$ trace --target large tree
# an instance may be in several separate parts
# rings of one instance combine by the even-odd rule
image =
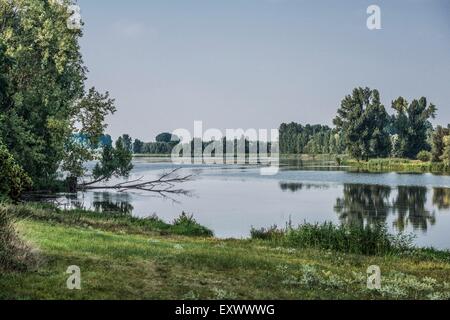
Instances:
[[[355,88],[351,95],[346,96],[341,103],[341,107],[338,110],[338,114],[334,121],[334,123],[342,135],[349,154],[356,159],[368,159],[372,157],[385,157],[389,155],[391,145],[388,130],[389,119],[385,107],[381,104],[379,92],[368,88]]]
[[[429,151],[431,147],[427,140],[428,140],[428,133],[433,129],[429,119],[434,118],[437,110],[436,106],[432,104],[428,104],[427,100],[424,96],[418,100],[414,100],[409,104],[407,100],[401,97],[392,102],[392,108],[396,111],[392,118],[393,129],[398,138],[396,147],[397,155],[401,157],[411,158],[415,158],[420,151],[424,150]]]
[[[1,105],[0,134],[6,146],[17,161],[33,179],[38,186],[54,179],[58,168],[64,156],[65,142],[70,135],[69,124],[75,103],[83,96],[86,70],[83,65],[78,42],[81,31],[67,28],[68,11],[65,6],[49,0],[0,0],[0,36],[6,49],[5,52],[10,64],[4,75],[8,80],[8,102]]]
[[[131,167],[130,151],[122,148],[122,142],[113,147],[110,143],[106,144],[102,143],[106,126],[104,117],[115,112],[114,100],[110,98],[108,93],[102,94],[92,88],[86,92],[84,87],[87,71],[83,64],[79,43],[79,39],[82,35],[81,30],[68,27],[69,15],[67,6],[71,4],[72,0],[0,0],[0,139],[10,154],[32,179],[36,188],[46,187],[56,181],[60,167],[68,178],[70,188],[74,191],[80,179],[87,174],[84,163],[91,160],[99,160],[103,167],[108,166],[104,173],[111,172],[111,165],[119,166],[112,172],[127,175]],[[103,159],[103,157],[113,154],[113,159]]]

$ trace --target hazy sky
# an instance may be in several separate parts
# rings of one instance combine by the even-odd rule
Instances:
[[[425,96],[439,107],[437,123],[450,123],[450,0],[348,0],[344,1],[290,0],[78,0],[85,25],[82,46],[85,61],[89,69],[89,84],[110,92],[117,102],[118,112],[107,121],[111,124],[108,130],[114,137],[123,133],[146,140],[152,140],[157,133],[182,128],[193,130],[193,120],[202,120],[207,128],[277,128],[281,122],[321,123],[330,124],[343,97],[358,85],[380,89],[383,102],[390,113],[390,102],[399,95],[411,98]],[[381,6],[382,30],[371,31],[366,28],[367,8],[371,3]]]

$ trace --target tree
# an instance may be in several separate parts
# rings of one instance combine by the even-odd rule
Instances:
[[[131,163],[132,155],[130,151],[127,147],[122,136],[116,142],[115,147],[107,146],[103,147],[102,155],[99,162],[96,165],[93,171],[93,181],[87,183],[81,184],[81,189],[87,185],[91,185],[100,182],[105,182],[109,180],[114,177],[128,177],[129,174],[133,167]]]
[[[86,92],[84,87],[87,71],[83,64],[79,43],[79,39],[82,35],[81,30],[67,28],[67,22],[70,15],[66,7],[73,1],[33,0],[1,0],[0,8],[0,138],[16,161],[34,181],[35,188],[45,188],[56,181],[60,167],[67,174],[70,190],[74,191],[80,178],[86,174],[84,163],[93,160],[108,161],[101,156],[109,156],[108,150],[112,151],[113,159],[108,159],[118,166],[114,173],[126,173],[130,167],[130,149],[126,155],[122,145],[132,148],[127,140],[121,142],[122,146],[113,148],[111,138],[104,135],[106,116],[115,112],[114,100],[110,98],[108,92],[104,94],[98,92],[93,88]]]
[[[445,143],[444,151],[442,157],[442,159],[446,166],[450,166],[450,135],[449,135],[444,138],[444,145]]]
[[[75,191],[79,179],[86,175],[86,168],[84,165],[86,161],[98,160],[98,149],[111,147],[111,145],[105,145],[101,144],[101,140],[104,135],[104,130],[106,129],[105,118],[107,115],[112,114],[116,111],[114,100],[109,97],[109,93],[102,94],[97,92],[95,88],[91,88],[87,94],[80,100],[72,110],[72,114],[66,129],[72,134],[66,141],[64,148],[64,155],[62,161],[62,170],[68,173],[67,179],[70,191]]]
[[[133,150],[133,142],[131,137],[127,134],[123,134],[121,138],[124,145],[125,149],[129,150],[131,153]]]
[[[172,133],[160,133],[156,138],[156,142],[164,143],[168,143],[177,142],[177,144],[180,140],[179,137],[176,136],[171,134]]]
[[[389,133],[387,132],[388,124],[388,115],[380,100],[379,91],[366,88],[355,88],[352,94],[345,97],[341,103],[341,106],[338,110],[338,114],[334,121],[334,123],[341,134],[349,154],[356,159],[368,159],[372,157],[384,157],[388,156],[391,148]]]
[[[13,156],[35,182],[38,186],[55,179],[60,163],[64,156],[64,147],[67,138],[71,135],[68,126],[73,107],[78,99],[82,98],[86,70],[83,65],[78,42],[81,32],[67,28],[67,19],[69,15],[66,7],[49,0],[13,0],[0,2],[0,36],[6,49],[8,59],[12,62],[5,75],[8,82],[9,103],[1,105],[0,135]]]
[[[444,138],[449,135],[450,135],[450,126],[449,124],[448,128],[444,128],[441,126],[437,126],[437,127],[433,135],[432,142],[432,161],[435,162],[441,162],[445,147],[445,143]]]
[[[433,128],[429,120],[430,118],[434,118],[437,110],[435,105],[427,103],[427,99],[423,97],[418,100],[413,100],[410,105],[403,97],[400,97],[392,102],[392,107],[396,112],[392,119],[394,133],[398,135],[398,154],[400,157],[415,158],[421,150],[430,151],[431,147],[427,141],[428,137],[428,132]]]
[[[133,144],[133,153],[135,154],[139,154],[143,153],[144,142],[136,138]]]

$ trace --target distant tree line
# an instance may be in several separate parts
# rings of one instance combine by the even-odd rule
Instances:
[[[308,124],[304,126],[293,122],[288,124],[283,123],[280,127],[280,151],[284,154],[340,154],[345,152],[345,146],[342,137],[338,131],[327,126],[319,125],[312,125]]]
[[[410,103],[402,96],[392,102],[393,115],[389,115],[381,103],[379,91],[368,88],[355,88],[352,93],[344,98],[333,121],[335,128],[319,125],[304,125],[293,123],[280,125],[280,149],[283,154],[340,154],[345,153],[358,160],[367,160],[373,158],[385,158],[390,157],[414,159],[419,159],[425,161],[444,162],[450,166],[450,124],[446,127],[438,126],[434,129],[430,121],[435,118],[437,110],[436,106],[428,102],[426,98],[415,99]]]

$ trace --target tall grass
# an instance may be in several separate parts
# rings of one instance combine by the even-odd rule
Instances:
[[[331,223],[324,223],[322,224],[304,224],[295,228],[290,227],[283,230],[275,228],[257,230],[253,229],[251,233],[253,239],[257,239],[268,240],[279,244],[297,248],[313,248],[336,251],[353,254],[372,255],[380,255],[404,253],[413,248],[412,242],[413,237],[409,235],[394,235],[390,234],[385,225],[376,225],[363,227],[351,225],[342,225],[338,226]]]
[[[14,218],[7,208],[0,204],[0,270],[6,271],[7,270],[24,271],[37,264],[36,257],[28,246],[24,244],[18,236],[14,227],[13,220]]]

